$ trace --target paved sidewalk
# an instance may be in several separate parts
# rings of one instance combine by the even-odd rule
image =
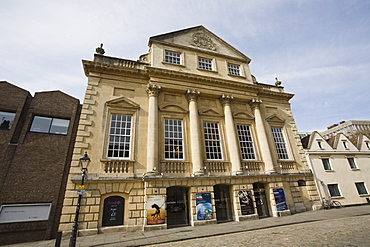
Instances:
[[[231,222],[204,226],[175,228],[163,230],[140,232],[126,232],[106,234],[101,234],[90,236],[77,237],[77,246],[85,246],[100,247],[107,246],[111,247],[116,246],[137,246],[154,245],[164,243],[174,242],[182,240],[193,239],[212,236],[220,236],[226,234],[243,232],[276,227],[281,226],[298,224],[308,222],[323,221],[333,219],[370,215],[370,205],[363,205],[361,206],[347,207],[339,209],[312,211],[306,212],[284,217],[272,217],[256,220],[237,222]],[[55,244],[55,240],[48,240],[44,241],[40,241],[9,245],[5,246],[18,247],[53,247]],[[69,246],[69,239],[62,239],[61,247]]]

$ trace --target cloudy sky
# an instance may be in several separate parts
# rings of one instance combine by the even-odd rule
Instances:
[[[296,94],[291,101],[293,113],[300,132],[323,131],[328,126],[343,120],[370,120],[370,0],[202,0],[85,0],[45,1],[27,0],[0,0],[0,80],[7,81],[33,93],[38,91],[59,90],[78,98],[82,101],[87,80],[83,72],[81,60],[92,60],[95,49],[100,43],[104,43],[105,55],[137,60],[140,55],[148,51],[147,43],[149,37],[185,28],[202,25],[252,59],[250,67],[259,82],[273,84],[277,76],[287,92]]]

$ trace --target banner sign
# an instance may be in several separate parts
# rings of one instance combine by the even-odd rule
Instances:
[[[243,190],[245,191],[239,191],[238,193],[240,204],[241,210],[241,214],[244,215],[254,214],[255,212],[252,198],[252,194],[251,191],[247,191]]]
[[[284,189],[283,188],[279,188],[277,189],[273,189],[274,196],[276,204],[277,210],[277,211],[281,211],[289,209],[287,207],[284,191]]]
[[[206,220],[213,219],[213,213],[211,199],[211,194],[209,193],[197,193],[196,196],[196,204],[197,220]]]
[[[163,195],[151,195],[147,197],[146,209],[146,213],[147,225],[149,225],[164,224],[165,222],[166,215],[166,211],[164,207],[165,203],[165,196]]]
[[[0,223],[21,222],[31,221],[35,221],[48,220],[51,207],[51,203],[39,203],[37,204],[16,204],[2,205],[0,209]]]

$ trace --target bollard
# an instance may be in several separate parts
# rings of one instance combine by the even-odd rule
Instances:
[[[61,244],[62,232],[60,231],[58,232],[57,233],[55,244],[55,247],[60,247]]]

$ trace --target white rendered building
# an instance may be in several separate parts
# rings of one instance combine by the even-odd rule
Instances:
[[[352,205],[369,203],[370,197],[369,188],[370,190],[370,145],[369,139],[364,135],[359,136],[357,139],[351,142],[345,135],[340,133],[333,137],[327,141],[318,132],[314,132],[309,136],[303,138],[302,141],[304,147],[308,162],[314,174],[316,185],[321,199],[326,198],[338,201],[343,205]]]

